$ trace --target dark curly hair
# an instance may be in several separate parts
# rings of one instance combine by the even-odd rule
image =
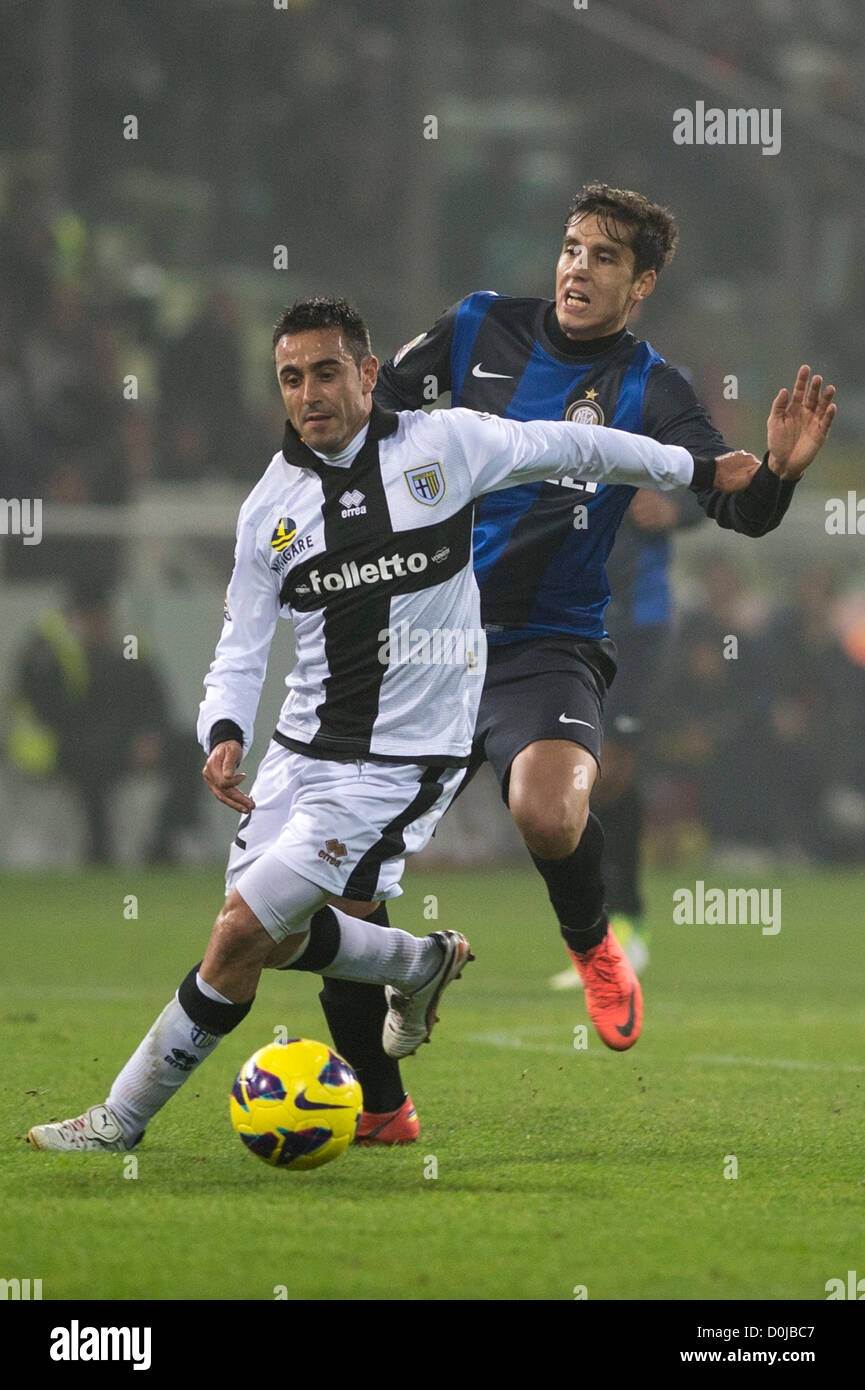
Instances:
[[[315,297],[297,301],[284,309],[274,328],[273,337],[273,352],[282,336],[299,334],[306,331],[333,327],[342,330],[348,347],[358,367],[363,359],[371,354],[371,347],[369,333],[359,313],[343,298]]]
[[[567,213],[566,229],[575,218],[595,214],[605,234],[620,245],[628,245],[635,255],[635,276],[649,269],[659,271],[673,259],[678,240],[678,232],[674,218],[669,210],[634,191],[617,189],[598,182],[584,184],[573,199]],[[622,232],[627,232],[627,240],[623,240]]]

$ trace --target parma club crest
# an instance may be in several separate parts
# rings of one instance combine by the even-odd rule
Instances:
[[[591,388],[583,398],[573,402],[567,407],[564,418],[572,422],[587,425],[603,425],[605,421],[603,409],[596,399],[597,393]]]
[[[437,460],[405,471],[404,475],[410,492],[414,499],[425,506],[435,506],[445,494],[446,486],[441,463]]]

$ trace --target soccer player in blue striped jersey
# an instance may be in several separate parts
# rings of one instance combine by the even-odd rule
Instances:
[[[643,1004],[638,980],[608,925],[601,868],[603,832],[588,803],[601,758],[603,701],[616,672],[616,649],[603,621],[610,595],[605,563],[635,488],[586,484],[575,478],[516,486],[481,499],[475,514],[474,560],[489,648],[489,664],[475,740],[474,761],[488,760],[549,894],[569,955],[585,987],[589,1015],[605,1044],[622,1051],[639,1037]],[[517,419],[567,419],[641,433],[714,459],[731,448],[712,424],[685,375],[626,327],[633,310],[653,292],[659,273],[674,254],[678,234],[671,213],[639,194],[592,183],[582,189],[569,208],[556,271],[554,300],[501,297],[489,290],[471,294],[450,308],[427,333],[411,340],[380,371],[374,399],[388,409],[417,409],[449,391],[452,403]],[[832,417],[831,389],[802,369],[791,398],[783,392],[773,405],[766,458],[745,492],[725,497],[708,484],[698,495],[699,505],[720,526],[757,538],[776,528],[789,506],[796,480],[821,446]],[[321,998],[337,1047],[361,1072],[370,1117],[364,1117],[359,1137],[411,1139],[417,1128],[400,1125],[406,1099],[397,1068],[381,1056],[376,1018],[385,1004],[362,986],[327,981]],[[784,432],[803,412],[808,416],[795,466],[779,464]]]

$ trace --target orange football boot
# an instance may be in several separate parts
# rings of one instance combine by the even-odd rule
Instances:
[[[600,1038],[611,1049],[622,1051],[634,1046],[640,1034],[642,1022],[642,991],[635,972],[612,930],[609,926],[606,935],[599,944],[585,952],[578,953],[566,948],[583,983],[589,1016]]]
[[[419,1135],[419,1123],[416,1110],[410,1096],[407,1095],[399,1108],[393,1111],[379,1114],[363,1111],[355,1140],[355,1144],[403,1144],[415,1142]]]

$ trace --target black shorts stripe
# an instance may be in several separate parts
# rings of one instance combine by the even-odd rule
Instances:
[[[443,791],[443,784],[439,779],[439,770],[428,766],[420,777],[419,790],[409,805],[383,829],[380,839],[362,856],[349,878],[343,894],[346,898],[367,901],[374,900],[380,868],[385,860],[398,856],[405,850],[404,829],[431,808]]]
[[[243,850],[247,850],[247,842],[240,838],[241,831],[245,830],[251,820],[252,812],[250,811],[243,816],[237,828],[237,832],[234,840],[234,844]]]

